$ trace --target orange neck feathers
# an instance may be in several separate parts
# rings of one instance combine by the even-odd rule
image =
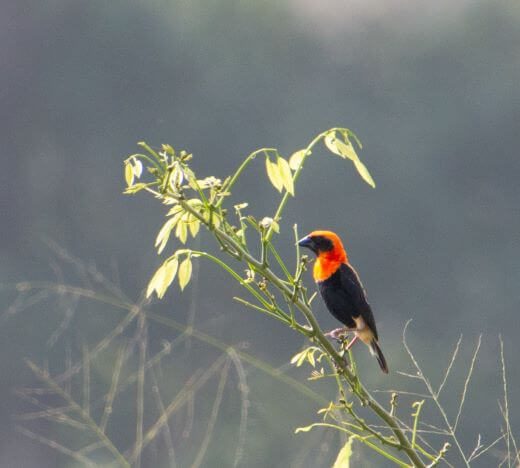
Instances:
[[[337,271],[341,264],[348,263],[348,257],[340,239],[337,235],[329,231],[315,231],[311,235],[321,235],[326,237],[333,242],[333,246],[332,250],[319,252],[313,268],[313,274],[314,280],[318,282],[326,280],[328,278]]]

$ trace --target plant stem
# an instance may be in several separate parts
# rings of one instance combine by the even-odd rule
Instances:
[[[39,378],[43,381],[70,405],[71,409],[78,413],[87,425],[109,451],[111,452],[115,459],[121,467],[130,467],[129,463],[123,456],[92,418],[84,410],[80,405],[75,402],[69,394],[41,369],[30,360],[26,360],[26,362],[29,367],[35,374]]]
[[[304,163],[307,158],[311,153],[312,148],[323,138],[324,138],[328,131],[321,133],[314,138],[308,145],[305,150],[305,153],[300,163],[293,176],[293,183],[295,184],[299,177],[303,168]],[[281,218],[281,215],[287,203],[290,196],[290,193],[286,191],[282,198],[277,210],[273,218],[275,222],[279,222]],[[273,227],[271,226],[268,231],[265,237],[267,241],[270,241],[274,233]]]
[[[372,410],[392,431],[399,442],[401,448],[416,467],[425,468],[424,464],[400,427],[398,421],[375,400],[351,371],[346,363],[322,332],[308,304],[298,297],[294,298],[292,289],[267,267],[249,253],[233,238],[226,233],[214,226],[209,226],[201,214],[182,199],[177,200],[184,208],[196,217],[211,231],[216,233],[242,255],[243,259],[275,286],[287,297],[291,299],[305,317],[310,326],[310,339],[316,342],[331,356],[340,372],[348,382],[354,394]],[[312,141],[308,148],[313,146],[326,133],[322,133]],[[230,270],[225,263],[214,257],[226,270]],[[278,211],[282,211],[286,202],[283,198]],[[235,273],[241,283],[243,279]]]
[[[263,153],[270,151],[278,151],[274,148],[263,148],[255,151],[250,154],[241,164],[233,175],[229,181],[222,189],[222,190],[227,192],[231,190],[231,189],[247,166],[248,166],[250,162],[254,160],[258,154]],[[219,208],[222,204],[224,200],[223,196],[216,204],[216,208]]]

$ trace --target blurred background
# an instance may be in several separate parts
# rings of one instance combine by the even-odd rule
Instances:
[[[0,467],[80,467],[80,463],[15,431],[17,416],[32,407],[12,391],[41,385],[22,361],[27,357],[54,373],[63,371],[66,354],[81,360],[83,342],[92,348],[124,314],[107,310],[110,306],[81,299],[68,308],[53,295],[20,294],[12,285],[24,281],[86,285],[79,267],[67,255],[80,259],[86,270],[102,272],[135,301],[161,261],[152,246],[165,209],[148,195],[123,196],[122,162],[141,139],[157,146],[165,142],[194,153],[194,165],[200,175],[227,176],[248,153],[262,146],[277,147],[286,156],[306,145],[316,134],[335,125],[351,128],[365,144],[360,155],[378,184],[375,191],[362,182],[351,165],[320,150],[308,161],[297,189],[297,199],[289,204],[276,245],[287,258],[293,257],[292,225],[297,222],[301,233],[324,227],[340,233],[367,289],[378,321],[383,346],[392,370],[411,370],[401,343],[404,324],[412,318],[407,339],[433,382],[438,383],[460,334],[464,334],[460,356],[444,402],[452,415],[479,335],[483,334],[478,364],[461,421],[461,436],[470,451],[479,433],[490,443],[503,425],[497,401],[502,397],[498,337],[502,333],[508,370],[512,427],[520,432],[519,366],[520,200],[518,137],[520,129],[520,4],[515,1],[309,1],[265,2],[158,0],[100,2],[6,0],[0,8],[0,78],[2,162],[0,173],[1,259],[0,288]],[[319,404],[244,362],[248,385],[247,418],[238,466],[330,466],[341,444],[338,436],[320,430],[295,436],[293,428],[314,422]],[[286,366],[302,344],[301,339],[272,320],[236,304],[231,297],[243,293],[218,269],[204,262],[184,295],[173,287],[161,303],[152,304],[151,310],[193,326],[224,343],[247,345],[247,352],[303,381],[307,375]],[[235,376],[226,387],[215,433],[201,466],[233,466],[242,401]],[[219,379],[215,380],[191,406],[193,430],[187,430],[190,410],[170,422],[177,466],[190,466],[203,438]],[[168,402],[196,368],[209,366],[217,356],[212,348],[194,340],[175,349],[166,360],[163,399]],[[262,161],[247,172],[234,193],[236,202],[248,200],[255,216],[271,216],[278,197],[266,179]],[[410,382],[400,375],[381,376],[373,359],[360,347],[355,352],[369,388],[405,388]],[[41,419],[20,423],[51,440],[63,440],[64,433],[79,444],[82,434]],[[117,442],[125,450],[135,433],[134,413],[120,409]],[[151,355],[180,332],[155,324],[148,331]],[[111,383],[111,372],[99,364],[91,368],[92,392]],[[142,466],[170,466],[164,445],[157,444]],[[324,329],[337,325],[317,300],[316,312]],[[307,382],[327,399],[333,398],[333,385]],[[371,454],[355,466],[387,466],[384,460]],[[504,456],[498,448],[482,466],[492,466]],[[214,250],[211,238],[202,235],[202,243]],[[135,387],[125,395],[135,402]],[[404,418],[412,409],[402,406]]]

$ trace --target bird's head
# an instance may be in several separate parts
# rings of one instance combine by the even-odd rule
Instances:
[[[299,246],[308,248],[314,252],[318,258],[322,258],[342,262],[347,261],[347,256],[341,240],[338,235],[331,231],[318,230],[312,232],[297,242]]]

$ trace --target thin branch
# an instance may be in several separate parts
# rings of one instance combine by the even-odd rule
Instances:
[[[183,405],[187,402],[190,396],[191,392],[195,392],[205,384],[216,372],[224,363],[227,359],[227,355],[222,355],[205,371],[196,372],[188,381],[183,388],[166,408],[164,412],[148,430],[145,434],[140,448],[135,444],[129,457],[129,463],[134,463],[137,459],[139,454],[138,451],[144,449],[156,436],[168,420],[171,415]]]
[[[411,319],[407,321],[403,330],[402,341],[406,351],[417,371],[417,376],[414,376],[422,381],[431,395],[446,425],[449,431],[450,435],[456,446],[460,455],[463,460],[466,467],[470,468],[469,464],[462,447],[448,418],[446,413],[437,396],[429,380],[425,377],[421,368],[410,348],[406,340],[406,335],[407,329],[411,321]]]
[[[479,451],[474,450],[472,454],[469,456],[468,461],[472,461],[478,458],[485,453],[490,449],[495,446],[498,442],[507,437],[503,434],[487,446],[483,448]]]
[[[250,403],[248,398],[249,392],[249,387],[247,383],[246,373],[241,361],[240,356],[233,347],[228,348],[228,353],[233,363],[238,376],[239,385],[238,385],[241,396],[241,408],[240,421],[238,435],[238,440],[236,445],[235,454],[233,465],[234,467],[238,467],[243,456],[243,448],[245,444],[245,438],[247,430],[248,412],[249,405]]]
[[[513,461],[514,464],[518,461],[520,466],[520,453],[517,446],[516,440],[512,432],[510,424],[508,394],[507,378],[505,361],[504,352],[504,345],[503,340],[501,335],[499,334],[501,367],[503,387],[504,409],[503,413],[506,426],[507,435],[507,439],[508,455],[510,454],[510,440],[514,448],[515,454]]]
[[[139,348],[139,359],[137,380],[136,425],[136,435],[134,452],[136,456],[134,464],[136,468],[140,468],[141,464],[141,457],[143,449],[143,435],[144,413],[144,393],[145,375],[146,353],[147,341],[146,318],[144,311],[142,311],[138,318],[137,336]]]
[[[227,382],[230,364],[230,360],[228,359],[223,366],[219,383],[210,417],[207,423],[207,429],[203,440],[200,446],[195,459],[191,466],[194,468],[199,468],[202,463],[212,437],[219,412],[224,392],[224,389]]]
[[[462,341],[463,335],[461,334],[457,342],[450,362],[447,369],[446,370],[444,377],[436,393],[437,398],[438,398],[447,380],[457,355]]]
[[[83,408],[86,414],[90,414],[90,360],[88,346],[84,341],[82,348],[83,360]]]
[[[173,444],[173,440],[172,435],[170,428],[169,422],[167,421],[164,426],[163,434],[166,446],[167,446],[169,459],[171,468],[176,468],[177,466],[175,451]],[[150,374],[152,378],[153,385],[152,392],[155,398],[156,404],[160,414],[163,415],[165,414],[165,407],[161,396],[157,378],[156,373],[153,367],[150,370]]]
[[[27,360],[26,361],[28,365],[38,378],[44,382],[63,398],[84,421],[95,435],[102,441],[107,449],[112,453],[114,457],[122,467],[130,467],[128,462],[90,416],[90,415],[85,412],[83,408],[74,401],[71,396],[62,389],[47,373],[43,371],[31,361]]]
[[[468,374],[465,381],[463,391],[460,402],[456,418],[453,427],[453,432],[455,432],[457,428],[458,424],[462,411],[470,381],[473,373],[474,367],[480,347],[481,346],[482,334],[479,336],[477,345],[473,355],[469,370],[468,369]]]
[[[124,358],[126,345],[124,344],[119,347],[114,367],[112,371],[112,378],[110,388],[105,398],[105,404],[100,424],[100,429],[104,432],[106,432],[106,429],[109,418],[111,416],[113,408],[113,404],[115,397],[122,367]]]
[[[53,440],[47,438],[41,435],[35,433],[25,428],[20,426],[16,426],[15,430],[22,434],[51,448],[57,450],[57,451],[70,457],[76,461],[84,466],[92,467],[96,466],[92,461],[82,454],[78,452],[73,451],[66,447]]]

